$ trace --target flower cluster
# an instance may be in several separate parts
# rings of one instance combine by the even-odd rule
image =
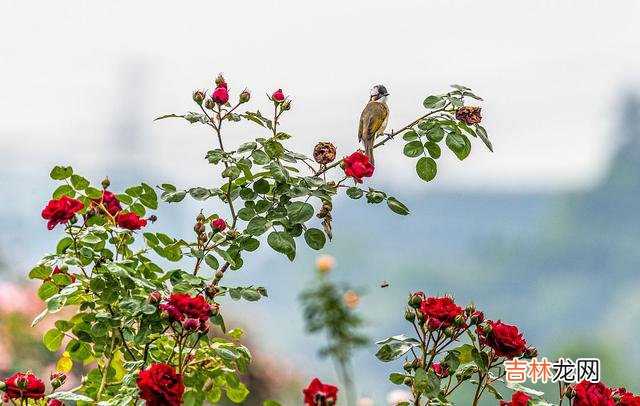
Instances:
[[[105,211],[112,216],[116,216],[122,209],[120,202],[114,193],[107,190],[103,190],[101,199],[92,199],[92,207],[97,208],[101,211]]]
[[[188,294],[174,293],[169,298],[166,303],[161,303],[158,308],[165,313],[170,322],[180,322],[184,330],[191,331],[199,330],[200,332],[204,332],[208,330],[207,322],[213,314],[212,306],[206,300],[203,295],[197,295],[193,297]]]
[[[139,395],[141,399],[145,400],[147,406],[178,406],[182,403],[182,399],[185,389],[182,378],[171,365],[163,364],[152,364],[149,368],[140,372],[136,382],[139,389]]]
[[[587,381],[583,381],[570,388],[567,394],[572,400],[572,406],[591,406],[595,405],[600,406],[640,406],[640,396],[636,396],[624,388],[619,388],[611,389],[601,382],[595,383]]]

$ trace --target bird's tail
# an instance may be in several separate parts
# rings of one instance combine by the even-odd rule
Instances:
[[[365,142],[365,154],[368,158],[371,163],[374,164],[374,157],[373,146],[373,142],[369,143],[368,141],[366,144]]]

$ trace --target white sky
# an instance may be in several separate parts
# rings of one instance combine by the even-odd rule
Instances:
[[[0,176],[23,174],[44,177],[53,163],[71,163],[82,172],[100,172],[117,163],[111,155],[118,122],[130,111],[143,137],[136,154],[156,153],[147,166],[178,180],[186,174],[205,179],[201,157],[211,141],[203,131],[182,122],[152,123],[154,116],[193,109],[189,94],[197,87],[210,88],[217,73],[223,71],[234,93],[246,86],[253,90],[257,106],[268,107],[263,95],[281,86],[294,99],[294,108],[283,128],[295,136],[294,144],[308,153],[317,140],[334,140],[343,156],[355,149],[357,120],[372,84],[384,83],[390,92],[391,128],[400,127],[422,112],[421,102],[425,95],[446,91],[450,83],[466,84],[485,98],[482,114],[497,151],[492,155],[477,143],[469,159],[461,164],[450,156],[442,163],[437,184],[444,187],[468,187],[504,189],[576,187],[593,182],[600,176],[610,155],[618,97],[625,88],[638,87],[640,67],[640,2],[634,1],[387,1],[259,1],[238,2],[84,1],[55,2],[5,1],[0,4],[0,153],[3,166]],[[417,184],[412,161],[402,157],[400,141],[378,153],[376,176],[386,181],[396,179]],[[254,134],[245,125],[230,135],[241,142]]]

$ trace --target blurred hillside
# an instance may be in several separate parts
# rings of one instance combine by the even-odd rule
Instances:
[[[640,390],[631,368],[640,358],[635,339],[639,332],[640,302],[635,298],[640,286],[635,272],[640,264],[640,211],[640,100],[633,94],[625,97],[619,127],[615,132],[618,149],[607,174],[590,190],[557,193],[433,192],[429,185],[419,185],[423,192],[403,199],[403,191],[386,184],[386,189],[403,200],[412,210],[412,215],[403,218],[389,213],[386,207],[365,207],[365,201],[338,200],[334,208],[335,239],[325,250],[339,261],[333,277],[364,288],[367,292],[359,307],[369,323],[368,332],[372,339],[407,332],[402,316],[406,294],[419,289],[432,294],[454,293],[461,304],[472,301],[489,316],[519,325],[530,343],[538,346],[542,356],[597,356],[603,359],[604,378],[612,385],[624,385],[633,390]],[[317,375],[328,381],[335,380],[331,364],[318,361],[315,351],[320,341],[304,335],[298,307],[297,294],[310,279],[315,253],[303,248],[294,264],[276,254],[268,253],[246,257],[246,268],[225,278],[229,285],[252,283],[267,286],[270,298],[259,303],[223,304],[250,332],[259,335],[262,349],[284,357],[281,368],[292,374]],[[56,235],[47,232],[38,215],[52,188],[44,173],[25,178],[16,176],[4,168],[0,183],[3,204],[0,208],[0,252],[4,253],[7,271],[15,278],[23,280],[30,265],[53,246]],[[393,366],[379,364],[373,356],[374,346],[358,355],[355,364],[360,394],[382,399],[393,386],[385,380]],[[184,205],[162,205],[154,230],[189,236],[191,219],[203,205],[192,202]],[[118,177],[112,176],[114,190],[141,177],[152,184],[162,183],[164,174],[146,174],[142,165],[118,166]],[[136,133],[136,119],[125,116],[114,127],[131,142],[144,143],[146,134]],[[379,288],[382,281],[388,281],[389,288]]]

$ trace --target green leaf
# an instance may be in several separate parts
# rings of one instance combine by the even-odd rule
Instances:
[[[441,150],[440,146],[436,143],[431,141],[427,141],[424,145],[427,150],[429,154],[432,158],[437,159],[441,156]]]
[[[416,171],[419,177],[425,181],[430,181],[434,179],[437,173],[437,165],[433,158],[429,157],[423,157],[418,160],[416,167]]]
[[[431,368],[428,373],[422,368],[418,368],[415,373],[414,381],[414,385],[417,391],[423,393],[426,397],[430,398],[434,398],[438,396],[440,389],[440,381]]]
[[[268,234],[267,241],[270,247],[276,251],[282,253],[286,255],[291,259],[295,255],[296,247],[295,242],[292,236],[288,233],[284,231],[275,231]]]
[[[267,194],[270,190],[270,186],[269,182],[265,179],[261,178],[262,179],[259,179],[254,183],[253,188],[256,193],[263,194]]]
[[[53,296],[58,293],[58,288],[54,283],[50,281],[47,281],[42,284],[38,290],[38,296],[41,300],[45,301],[52,297]]]
[[[75,191],[71,186],[64,184],[55,189],[52,195],[53,200],[54,199],[58,199],[62,197],[64,195],[72,198],[76,195]]]
[[[263,406],[281,406],[281,404],[275,401],[271,400],[266,400],[263,402]]]
[[[314,213],[314,209],[312,205],[308,203],[304,202],[292,202],[287,208],[287,215],[292,224],[303,223],[312,218]]]
[[[359,199],[363,196],[364,192],[360,189],[356,187],[349,187],[346,192],[347,196],[351,198],[352,199]]]
[[[520,391],[530,395],[536,396],[540,396],[544,395],[544,392],[540,391],[530,388],[524,386],[518,383],[514,382],[510,382],[506,381],[504,383],[506,387],[514,391]]]
[[[419,136],[414,130],[409,130],[402,136],[403,140],[407,141],[407,142],[416,140],[420,137]]]
[[[316,250],[319,250],[323,248],[326,242],[326,238],[324,232],[316,228],[308,228],[304,234],[304,238],[309,247]]]
[[[251,155],[252,158],[257,165],[265,165],[270,162],[270,157],[264,151],[258,150],[254,150]]]
[[[49,351],[54,352],[59,349],[65,334],[56,328],[52,329],[48,330],[45,334],[43,338],[43,342],[45,346]]]
[[[412,141],[406,144],[404,147],[403,153],[407,156],[410,157],[417,157],[424,153],[424,147],[421,141],[415,140],[417,141]]]
[[[428,109],[437,109],[441,108],[445,105],[446,101],[443,96],[428,96],[423,102],[424,107]]]
[[[407,375],[399,373],[391,373],[388,380],[397,385],[403,384],[404,380],[407,376]]]
[[[52,272],[51,268],[48,267],[43,265],[38,265],[40,266],[35,267],[30,271],[28,275],[30,279],[41,279],[43,280],[49,278]]]
[[[255,142],[248,142],[241,144],[238,148],[237,152],[240,153],[242,153],[255,150],[257,147],[257,143]]]
[[[215,270],[217,270],[219,267],[219,262],[216,257],[210,254],[205,256],[205,261],[208,266]]]
[[[85,402],[89,402],[93,403],[94,400],[84,395],[73,392],[54,392],[47,396],[48,399],[56,399],[62,401],[73,401],[77,402],[80,401]]]
[[[268,230],[271,225],[270,221],[263,217],[256,216],[250,220],[245,231],[250,234],[257,236],[261,235]]]
[[[392,342],[381,346],[375,355],[380,360],[384,362],[389,362],[398,359],[406,353],[412,348],[417,345],[413,343],[401,342]]]
[[[55,180],[63,180],[68,178],[73,174],[73,170],[71,166],[63,167],[65,166],[55,166],[50,173],[50,177]]]
[[[185,197],[186,195],[186,191],[182,190],[178,191],[166,191],[161,194],[161,198],[163,201],[171,203],[178,202],[182,201]]]
[[[493,149],[492,144],[488,137],[488,135],[486,131],[483,126],[477,125],[476,126],[476,132],[477,134],[491,152],[493,152]]]
[[[197,188],[193,188],[189,189],[189,193],[192,198],[196,200],[201,201],[208,199],[211,195],[210,190],[206,188],[200,187],[195,187]]]
[[[433,142],[439,142],[443,139],[445,134],[443,129],[437,125],[435,125],[427,130],[425,134],[428,139]]]
[[[236,179],[240,176],[241,172],[241,170],[236,166],[229,166],[222,172],[222,176],[223,178]]]
[[[468,138],[463,134],[452,132],[447,135],[446,139],[446,143],[449,148],[460,160],[464,160],[469,154],[471,150],[471,144]]]
[[[406,215],[410,214],[410,211],[408,207],[393,197],[389,197],[387,200],[387,204],[390,209],[395,213],[402,215]]]
[[[71,177],[71,183],[75,189],[79,190],[83,190],[89,187],[90,183],[87,179],[79,175],[75,174],[74,173]]]

